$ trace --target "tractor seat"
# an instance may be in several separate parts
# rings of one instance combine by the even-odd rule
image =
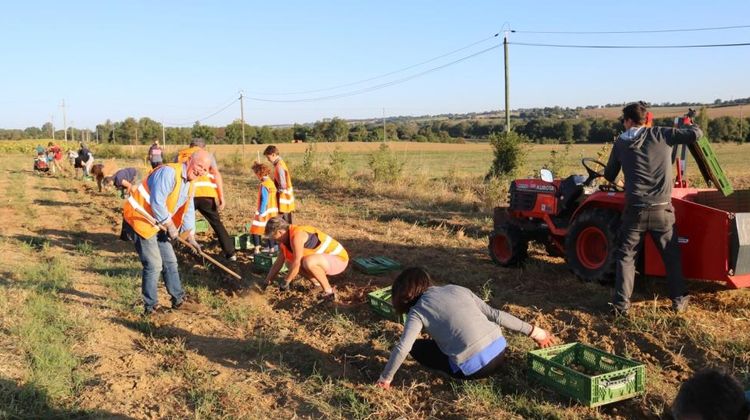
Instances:
[[[584,191],[583,184],[585,180],[585,176],[581,175],[572,175],[561,181],[558,193],[558,204],[559,211],[564,211],[570,208],[580,197]]]

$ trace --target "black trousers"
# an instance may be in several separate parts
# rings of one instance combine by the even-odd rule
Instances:
[[[217,235],[220,245],[226,257],[234,255],[235,251],[233,238],[230,237],[225,228],[221,220],[217,205],[215,199],[210,197],[194,197],[194,203],[195,209],[201,213],[211,226],[214,231]]]
[[[643,208],[628,206],[623,213],[619,236],[619,246],[616,252],[617,263],[615,293],[613,303],[616,309],[626,312],[630,306],[630,298],[633,292],[635,273],[635,262],[638,249],[646,233],[650,234],[663,260],[665,266],[670,297],[675,304],[680,302],[686,292],[686,287],[682,272],[681,257],[677,231],[676,233],[674,210],[671,205],[667,205]]]
[[[411,349],[410,354],[418,363],[430,369],[440,371],[445,373],[456,379],[467,379],[467,380],[484,378],[490,376],[496,372],[504,362],[505,350],[497,356],[489,363],[478,371],[470,375],[465,375],[460,370],[454,373],[449,363],[449,358],[439,348],[434,340],[430,339],[417,339]]]

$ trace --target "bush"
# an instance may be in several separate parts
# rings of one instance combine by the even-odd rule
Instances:
[[[331,178],[335,180],[340,180],[346,176],[346,159],[345,155],[341,150],[341,149],[338,145],[329,156],[329,162],[328,167],[324,170],[326,177]]]
[[[131,147],[112,144],[100,144],[96,145],[91,145],[90,150],[96,159],[101,159],[116,158],[121,159],[144,158],[146,155],[140,147]]]
[[[389,147],[386,143],[382,143],[377,151],[371,154],[369,160],[368,164],[373,173],[373,176],[376,181],[394,181],[400,178],[404,168],[405,162],[398,158],[394,152]]]
[[[490,142],[494,150],[494,160],[486,179],[502,176],[513,175],[522,165],[526,155],[523,145],[529,139],[525,136],[512,131],[511,132],[495,133],[490,136]]]
[[[314,144],[309,144],[305,150],[303,156],[302,163],[297,169],[296,167],[295,173],[302,178],[309,178],[315,175],[315,162],[316,154]]]

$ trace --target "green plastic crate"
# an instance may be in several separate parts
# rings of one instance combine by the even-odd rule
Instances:
[[[353,259],[354,267],[360,271],[372,275],[378,275],[393,271],[396,271],[402,269],[400,263],[388,257],[382,256],[375,256],[373,257],[358,257]]]
[[[406,314],[403,314],[399,317],[397,316],[394,308],[391,302],[391,286],[368,293],[369,304],[373,311],[387,319],[404,324],[406,320]]]
[[[245,250],[249,249],[253,247],[250,234],[242,234],[234,236],[234,246],[236,250]]]
[[[195,232],[198,233],[204,233],[208,231],[209,225],[208,221],[204,219],[196,219],[195,224]]]
[[[713,187],[721,191],[725,197],[733,193],[733,188],[725,173],[719,164],[718,159],[715,154],[707,137],[702,137],[695,143],[689,146],[691,153],[696,161],[703,176],[706,181],[711,181]]]
[[[530,351],[527,356],[529,378],[535,380],[564,395],[572,398],[589,407],[594,407],[631,398],[644,392],[645,388],[645,366],[641,363],[576,342],[538,350]]]
[[[274,253],[270,254],[266,253],[260,253],[255,255],[253,261],[253,267],[256,271],[265,272],[265,273],[269,272],[271,268],[277,259],[279,254]],[[286,264],[280,269],[279,273],[284,273],[288,271]]]

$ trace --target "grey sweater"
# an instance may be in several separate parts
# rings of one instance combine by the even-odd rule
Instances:
[[[502,336],[501,326],[527,335],[531,333],[532,326],[505,312],[492,308],[468,289],[457,285],[431,286],[409,311],[402,335],[399,342],[393,349],[388,362],[380,376],[381,380],[390,381],[408,354],[423,328],[435,341],[440,350],[445,354],[458,366]]]
[[[703,134],[697,126],[691,126],[684,129],[678,129],[663,127],[633,127],[622,134],[615,142],[603,175],[608,181],[614,182],[621,168],[624,174],[626,198],[628,205],[670,203],[673,183],[671,154],[673,146],[677,144],[690,144],[696,142]]]

